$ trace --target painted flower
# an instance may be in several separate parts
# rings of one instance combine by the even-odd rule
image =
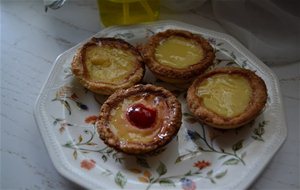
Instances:
[[[209,38],[207,39],[211,44],[215,45],[216,44],[216,40],[213,38]]]
[[[144,177],[145,176],[139,176],[138,179],[139,181],[145,183],[149,183],[149,179]]]
[[[187,134],[191,140],[197,140],[201,139],[201,137],[196,131],[188,130],[187,129]]]
[[[184,190],[194,190],[196,189],[196,185],[195,182],[190,179],[186,178],[182,178],[181,180],[180,178],[181,186],[183,189]]]
[[[60,87],[56,93],[56,99],[61,99],[65,98],[70,94],[72,93],[72,88],[68,86],[64,86]]]
[[[76,100],[78,99],[78,97],[74,92],[70,97],[71,99]]]
[[[152,175],[149,171],[145,170],[146,171],[143,171],[141,176],[138,177],[138,179],[140,182],[149,183],[150,181],[150,179]]]
[[[94,168],[96,163],[93,159],[88,159],[90,160],[86,159],[81,161],[81,166],[80,164],[81,168],[87,169],[85,170],[90,170]]]
[[[200,169],[201,170],[211,165],[212,164],[208,161],[202,160],[203,161],[199,161],[194,163],[194,167],[196,167]]]
[[[60,129],[59,127],[59,132],[62,133],[65,131],[65,126],[61,125]]]
[[[85,118],[85,122],[89,124],[95,124],[98,118],[98,116],[94,115],[90,116],[89,116]]]

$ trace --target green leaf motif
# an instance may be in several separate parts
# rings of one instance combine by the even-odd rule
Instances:
[[[182,161],[183,156],[178,156],[180,157],[177,157],[176,161],[175,159],[175,164],[176,164]]]
[[[232,158],[227,160],[222,164],[225,165],[235,165],[239,163],[239,160],[235,158]]]
[[[136,157],[136,163],[141,166],[145,168],[150,168],[150,166],[145,158],[141,157]]]
[[[76,104],[79,109],[84,110],[88,110],[88,106],[79,102],[75,101]]]
[[[114,36],[116,38],[124,38],[122,39],[126,38],[124,39],[130,39],[134,37],[134,34],[129,32],[127,33],[119,33]]]
[[[112,174],[112,172],[110,170],[106,169],[104,170],[106,171],[101,172],[101,175],[106,176],[108,176]]]
[[[234,53],[233,52],[230,54],[233,59],[236,59],[236,57]]]
[[[195,131],[193,131],[188,129],[187,132],[187,133],[190,138],[190,139],[195,141],[196,140],[200,140],[201,138],[200,134]]]
[[[226,62],[226,66],[231,66],[237,64],[233,61],[231,61],[227,63]]]
[[[154,178],[152,177],[149,178],[150,183],[154,182]]]
[[[107,154],[109,154],[115,151],[114,150],[114,149],[109,148],[107,151]]]
[[[105,155],[101,155],[103,156],[101,157],[104,162],[108,161],[107,160],[107,157]]]
[[[93,142],[92,142],[88,142],[87,145],[92,146],[94,146],[98,144]]]
[[[244,152],[241,154],[241,159],[243,159],[246,155],[248,153]]]
[[[232,150],[235,151],[236,151],[240,150],[243,146],[243,142],[244,140],[243,139],[239,141],[232,146]]]
[[[219,51],[226,52],[228,52],[228,50],[224,48],[219,48]]]
[[[252,135],[254,136],[250,136],[255,140],[256,140],[264,142],[264,140],[260,137],[256,136]]]
[[[262,136],[265,132],[264,127],[262,126],[260,126],[254,130],[254,133],[259,136]]]
[[[82,135],[79,135],[78,139],[78,143],[81,143],[83,139]]]
[[[185,112],[182,114],[185,116],[194,116],[192,114]]]
[[[247,60],[244,60],[242,63],[242,68],[245,68],[247,65]]]
[[[259,123],[257,129],[256,127],[253,131],[253,135],[251,137],[255,140],[261,141],[264,142],[263,136],[265,132],[265,126],[267,123],[267,121],[263,121]]]
[[[73,146],[73,142],[72,141],[68,141],[62,146],[68,147],[72,147]]]
[[[218,160],[220,160],[228,156],[225,154],[223,156],[222,154],[219,158],[218,156]],[[224,151],[223,150],[223,152],[224,152]]]
[[[69,115],[71,115],[71,108],[68,102],[64,100],[60,100],[60,101],[65,107],[68,111]]]
[[[115,177],[114,179],[116,184],[122,188],[124,188],[124,186],[125,186],[127,182],[127,178],[120,172],[118,172]]]
[[[58,125],[56,124],[60,122],[63,121],[63,119],[57,118],[56,118],[53,123],[53,125]]]
[[[184,175],[184,176],[188,176],[192,175],[191,170],[190,170],[185,174]]]
[[[224,149],[220,147],[220,149],[224,154],[225,150]]]
[[[159,184],[162,185],[164,185],[176,187],[175,183],[171,180],[169,179],[161,179],[160,181],[159,179]]]
[[[77,160],[77,155],[78,155],[76,150],[74,150],[73,155],[74,160]]]
[[[223,177],[227,174],[227,170],[224,171],[215,175],[215,178],[218,179],[222,178]]]
[[[160,163],[157,169],[156,170],[157,173],[161,176],[165,174],[166,172],[167,174],[167,169],[164,163],[160,162]]]
[[[210,179],[211,183],[215,184],[216,183],[211,177]]]
[[[211,176],[213,172],[213,170],[211,170],[207,172],[207,176]]]

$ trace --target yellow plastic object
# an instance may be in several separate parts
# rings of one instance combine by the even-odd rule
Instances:
[[[154,21],[159,18],[160,6],[160,0],[98,0],[99,14],[102,22],[104,26],[133,24],[137,23]]]
[[[234,75],[224,74],[218,74],[207,79],[203,81],[200,85],[197,90],[197,96],[202,98],[203,103],[206,108],[221,116],[226,117],[233,117],[238,115],[244,112],[248,105],[251,99],[252,90],[249,81],[242,76],[233,74]]]

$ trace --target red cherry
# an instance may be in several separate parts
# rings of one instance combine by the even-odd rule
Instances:
[[[146,107],[142,104],[135,104],[127,109],[127,118],[132,125],[141,129],[149,128],[155,122],[156,116],[156,110],[151,109]]]

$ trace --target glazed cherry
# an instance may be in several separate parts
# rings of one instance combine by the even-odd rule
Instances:
[[[127,118],[131,124],[138,128],[143,129],[150,128],[155,121],[156,117],[156,110],[151,109],[146,107],[142,104],[137,104],[133,105],[127,109]]]

